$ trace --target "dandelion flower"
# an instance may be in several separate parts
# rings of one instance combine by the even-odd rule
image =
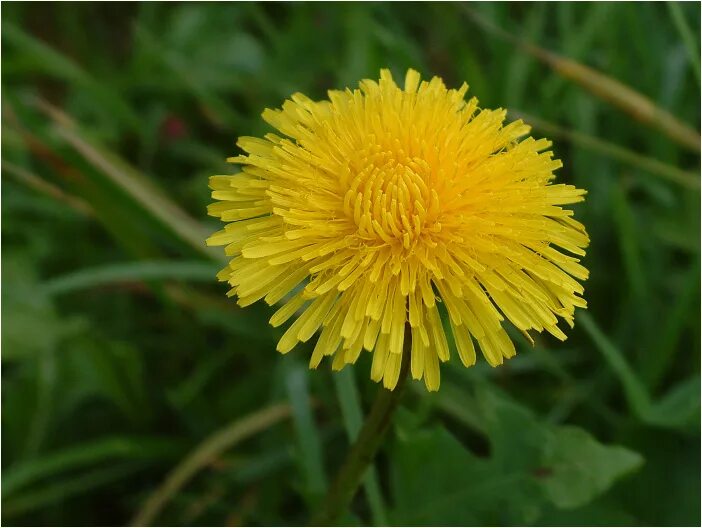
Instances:
[[[356,361],[363,349],[373,353],[371,378],[391,390],[397,385],[403,354],[410,354],[411,373],[432,391],[439,389],[439,363],[449,360],[449,328],[461,362],[468,367],[476,362],[475,342],[490,365],[497,366],[515,355],[515,347],[504,327],[505,318],[529,339],[529,330],[546,331],[562,340],[567,337],[557,325],[559,316],[572,327],[575,307],[586,307],[580,282],[589,274],[578,262],[590,240],[584,228],[563,205],[583,201],[585,192],[570,185],[551,183],[561,162],[553,158],[549,140],[526,137],[531,128],[521,121],[504,124],[506,111],[479,108],[476,98],[464,99],[468,88],[447,89],[439,77],[423,82],[416,71],[409,69],[402,89],[387,70],[381,70],[379,81],[361,80],[358,90],[328,91],[328,100],[314,101],[297,92],[278,110],[265,110],[261,117],[277,131],[260,138],[240,137],[237,144],[245,153],[227,160],[243,166],[239,174],[211,176],[212,203],[208,212],[227,224],[207,240],[209,245],[223,245],[231,262],[217,277],[228,282],[242,307],[263,299],[270,305],[285,300],[269,321],[276,327],[295,317],[276,347],[283,354],[321,330],[309,363],[315,369],[325,356],[332,356],[334,370]]]

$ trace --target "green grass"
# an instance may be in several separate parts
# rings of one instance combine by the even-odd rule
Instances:
[[[455,86],[466,80],[484,108],[501,106],[534,125],[534,134],[551,138],[563,165],[558,178],[588,190],[587,201],[575,208],[593,240],[584,263],[592,273],[585,286],[589,305],[564,343],[540,336],[534,348],[517,336],[518,356],[497,370],[481,360],[470,370],[453,361],[442,368],[442,391],[432,395],[413,382],[386,443],[344,522],[350,524],[696,525],[700,523],[700,310],[699,5],[646,3],[290,4],[3,4],[2,9],[2,522],[15,525],[127,524],[138,519],[173,525],[305,525],[332,479],[377,387],[367,379],[369,357],[339,376],[326,367],[308,372],[309,343],[283,357],[274,351],[282,330],[267,326],[273,308],[257,305],[240,310],[212,276],[224,260],[202,240],[219,226],[206,215],[208,175],[232,171],[223,160],[236,152],[236,136],[266,133],[260,113],[298,90],[316,98],[389,67],[398,77],[410,66]]]

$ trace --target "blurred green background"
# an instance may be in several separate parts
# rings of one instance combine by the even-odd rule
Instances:
[[[283,358],[274,349],[282,330],[266,325],[273,309],[261,304],[240,310],[214,278],[223,256],[204,247],[204,237],[219,226],[206,215],[208,175],[237,171],[223,162],[236,152],[236,136],[266,133],[260,113],[299,90],[317,99],[388,67],[401,79],[407,67],[442,76],[450,87],[467,81],[484,108],[501,106],[535,124],[534,134],[553,138],[555,155],[564,161],[558,179],[588,189],[588,200],[575,209],[593,239],[584,263],[592,272],[585,289],[590,309],[579,314],[565,344],[541,335],[533,349],[516,333],[518,356],[497,370],[482,362],[468,370],[454,360],[443,366],[441,391],[427,395],[421,383],[411,383],[383,449],[344,522],[348,524],[613,525],[700,525],[700,366],[699,3],[417,4],[4,3],[2,15],[2,520],[4,524],[61,525],[119,524],[232,525],[300,525],[315,511],[378,387],[368,380],[369,353],[355,367],[333,375],[328,365],[308,373],[309,343]]]

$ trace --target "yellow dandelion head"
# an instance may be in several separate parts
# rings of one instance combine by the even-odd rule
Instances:
[[[263,298],[270,305],[286,300],[269,321],[275,327],[298,315],[277,344],[283,354],[321,330],[309,363],[315,369],[325,356],[332,356],[334,370],[356,361],[363,349],[373,353],[371,377],[391,390],[397,384],[403,354],[410,354],[412,377],[424,380],[429,391],[439,388],[439,363],[449,359],[448,327],[464,366],[476,363],[475,341],[492,367],[515,355],[515,348],[503,325],[505,317],[528,338],[528,330],[547,331],[562,340],[567,336],[557,327],[558,315],[572,327],[575,306],[586,307],[578,279],[587,279],[588,271],[578,263],[589,240],[584,228],[563,205],[582,201],[586,192],[566,184],[550,184],[562,162],[553,159],[549,140],[525,137],[531,129],[520,121],[504,125],[506,111],[479,109],[477,99],[464,100],[468,85],[449,91],[438,76],[426,83],[414,69],[407,72],[403,89],[397,85],[388,70],[381,70],[379,81],[361,80],[358,90],[328,91],[329,100],[317,102],[297,93],[278,110],[265,110],[262,118],[278,131],[261,138],[241,137],[237,144],[247,154],[228,159],[243,166],[239,174],[213,176],[210,181],[214,202],[208,211],[227,225],[208,239],[209,245],[224,245],[231,262],[217,277],[233,286],[230,292],[243,307]],[[447,311],[445,326],[439,311]]]

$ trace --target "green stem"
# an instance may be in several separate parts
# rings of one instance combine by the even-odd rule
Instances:
[[[357,491],[366,472],[373,461],[391,422],[392,416],[399,403],[410,366],[410,350],[406,339],[401,369],[397,385],[393,391],[380,387],[364,424],[355,442],[348,453],[345,460],[319,509],[312,519],[310,526],[331,526],[335,525],[348,506]]]

